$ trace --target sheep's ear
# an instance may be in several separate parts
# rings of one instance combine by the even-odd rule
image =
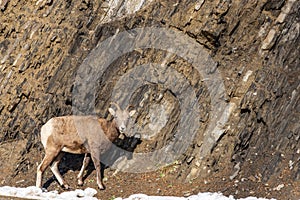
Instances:
[[[115,116],[115,110],[113,108],[109,108],[108,110],[112,116]]]
[[[136,110],[132,110],[129,112],[129,116],[132,117],[136,112]]]

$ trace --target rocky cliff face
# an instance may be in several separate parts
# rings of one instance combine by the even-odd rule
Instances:
[[[160,160],[149,171],[157,169],[165,164],[180,163],[180,178],[191,180],[217,176],[221,173],[228,181],[245,179],[254,184],[259,181],[276,186],[283,182],[293,198],[300,194],[294,189],[299,186],[300,168],[299,82],[300,77],[299,66],[299,39],[300,25],[299,18],[300,2],[295,0],[231,1],[220,0],[212,1],[201,0],[167,1],[144,1],[140,0],[106,1],[22,1],[0,1],[0,95],[0,144],[1,160],[5,161],[0,170],[13,175],[28,173],[34,174],[36,162],[40,162],[42,155],[36,152],[42,151],[39,135],[40,127],[52,117],[73,114],[95,114],[107,118],[107,110],[110,101],[117,101],[124,106],[131,104],[139,111],[134,120],[132,131],[141,135],[142,141],[134,150],[133,160],[115,163],[125,169],[140,170],[132,167],[142,158],[137,153],[149,156],[143,164],[148,167],[155,159]]]

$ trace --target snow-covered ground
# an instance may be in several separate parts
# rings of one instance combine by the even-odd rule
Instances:
[[[3,186],[5,187],[0,187],[0,199],[2,195],[3,196],[19,197],[24,198],[42,200],[70,200],[68,199],[77,200],[98,200],[94,197],[97,192],[97,190],[91,188],[87,188],[84,190],[79,190],[64,192],[59,194],[57,191],[44,192],[39,188],[32,186],[25,188],[19,188],[7,186]],[[160,196],[149,196],[142,194],[134,194],[129,197],[124,199],[120,198],[116,198],[116,200],[236,200],[231,196],[227,197],[219,193],[199,193],[198,195],[194,195],[187,197],[182,197]],[[265,200],[267,199],[252,197],[248,197],[239,200]]]

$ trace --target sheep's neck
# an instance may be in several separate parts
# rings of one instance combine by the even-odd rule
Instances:
[[[110,141],[112,141],[116,140],[119,136],[119,133],[120,135],[118,128],[117,130],[117,126],[115,120],[111,120],[113,121],[108,122],[108,130],[107,134],[108,133],[107,137],[108,137]]]
[[[118,138],[120,133],[119,132],[117,128],[117,126],[115,120],[109,121],[108,121],[104,119],[98,119],[99,122],[104,133],[111,142],[112,140],[112,142]]]

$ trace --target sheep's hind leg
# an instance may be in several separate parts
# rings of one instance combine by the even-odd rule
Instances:
[[[59,171],[58,166],[64,154],[63,152],[60,152],[52,163],[50,167],[54,175],[61,186],[65,189],[69,189],[69,185],[65,182]]]
[[[57,150],[50,151],[46,151],[45,157],[43,159],[41,163],[37,168],[37,174],[36,183],[36,187],[42,188],[42,176],[47,167],[49,166],[59,153],[60,151],[59,149],[58,151],[59,147]]]
[[[84,157],[83,163],[80,171],[77,177],[78,179],[78,185],[81,186],[83,185],[83,176],[84,172],[90,161],[90,157],[87,152]]]

